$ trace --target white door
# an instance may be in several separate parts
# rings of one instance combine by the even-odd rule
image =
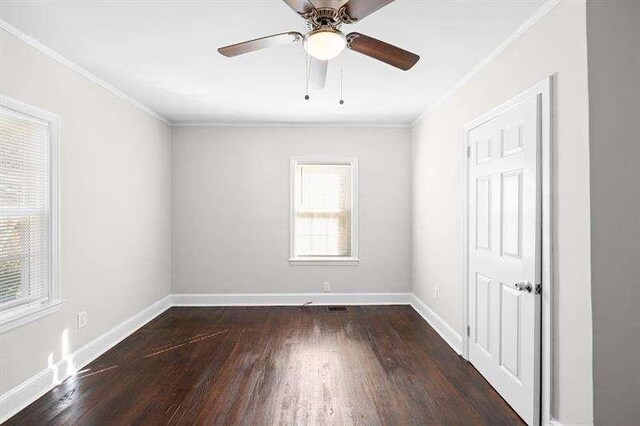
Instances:
[[[469,239],[469,305],[469,360],[528,424],[539,423],[540,399],[540,320],[541,298],[537,290],[541,275],[540,142],[541,130],[540,113],[541,97],[537,95],[531,97],[469,131],[468,140],[470,149],[469,168]]]

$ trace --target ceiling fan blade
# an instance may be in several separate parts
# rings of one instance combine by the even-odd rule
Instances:
[[[354,20],[359,21],[366,17],[395,0],[349,0],[344,6],[346,12],[349,17]]]
[[[315,8],[313,4],[308,0],[283,0],[287,5],[300,15],[304,15],[312,12]]]
[[[322,61],[311,57],[309,65],[310,81],[310,86],[314,89],[323,89],[326,83],[328,67],[329,61]]]
[[[223,47],[218,49],[219,53],[227,57],[232,57],[244,54],[258,50],[291,43],[304,39],[301,33],[295,32],[286,32],[239,43]]]
[[[388,64],[405,71],[410,69],[419,61],[420,56],[405,50],[365,35],[353,32],[347,35],[348,45],[350,49]]]

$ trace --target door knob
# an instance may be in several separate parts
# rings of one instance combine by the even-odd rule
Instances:
[[[515,288],[520,291],[526,291],[527,293],[531,293],[533,289],[531,283],[528,281],[525,281],[521,282],[515,283]]]

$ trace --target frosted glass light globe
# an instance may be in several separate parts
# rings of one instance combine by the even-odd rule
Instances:
[[[311,32],[306,37],[304,43],[304,48],[309,55],[319,60],[326,61],[334,58],[340,54],[345,48],[347,44],[346,38],[342,32],[329,28],[321,28]]]

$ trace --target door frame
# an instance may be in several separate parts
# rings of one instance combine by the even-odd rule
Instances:
[[[462,148],[463,166],[463,252],[462,266],[463,274],[463,292],[462,313],[464,329],[462,333],[462,357],[469,361],[469,299],[469,210],[468,206],[469,198],[469,131],[492,119],[525,100],[535,96],[541,96],[540,111],[540,127],[541,167],[540,171],[541,195],[542,244],[541,265],[542,294],[541,299],[541,333],[541,409],[540,418],[543,425],[549,424],[551,417],[552,350],[552,312],[554,288],[553,255],[555,236],[553,219],[554,181],[553,164],[554,134],[553,97],[554,76],[550,76],[535,85],[465,125],[463,129],[463,144]]]

